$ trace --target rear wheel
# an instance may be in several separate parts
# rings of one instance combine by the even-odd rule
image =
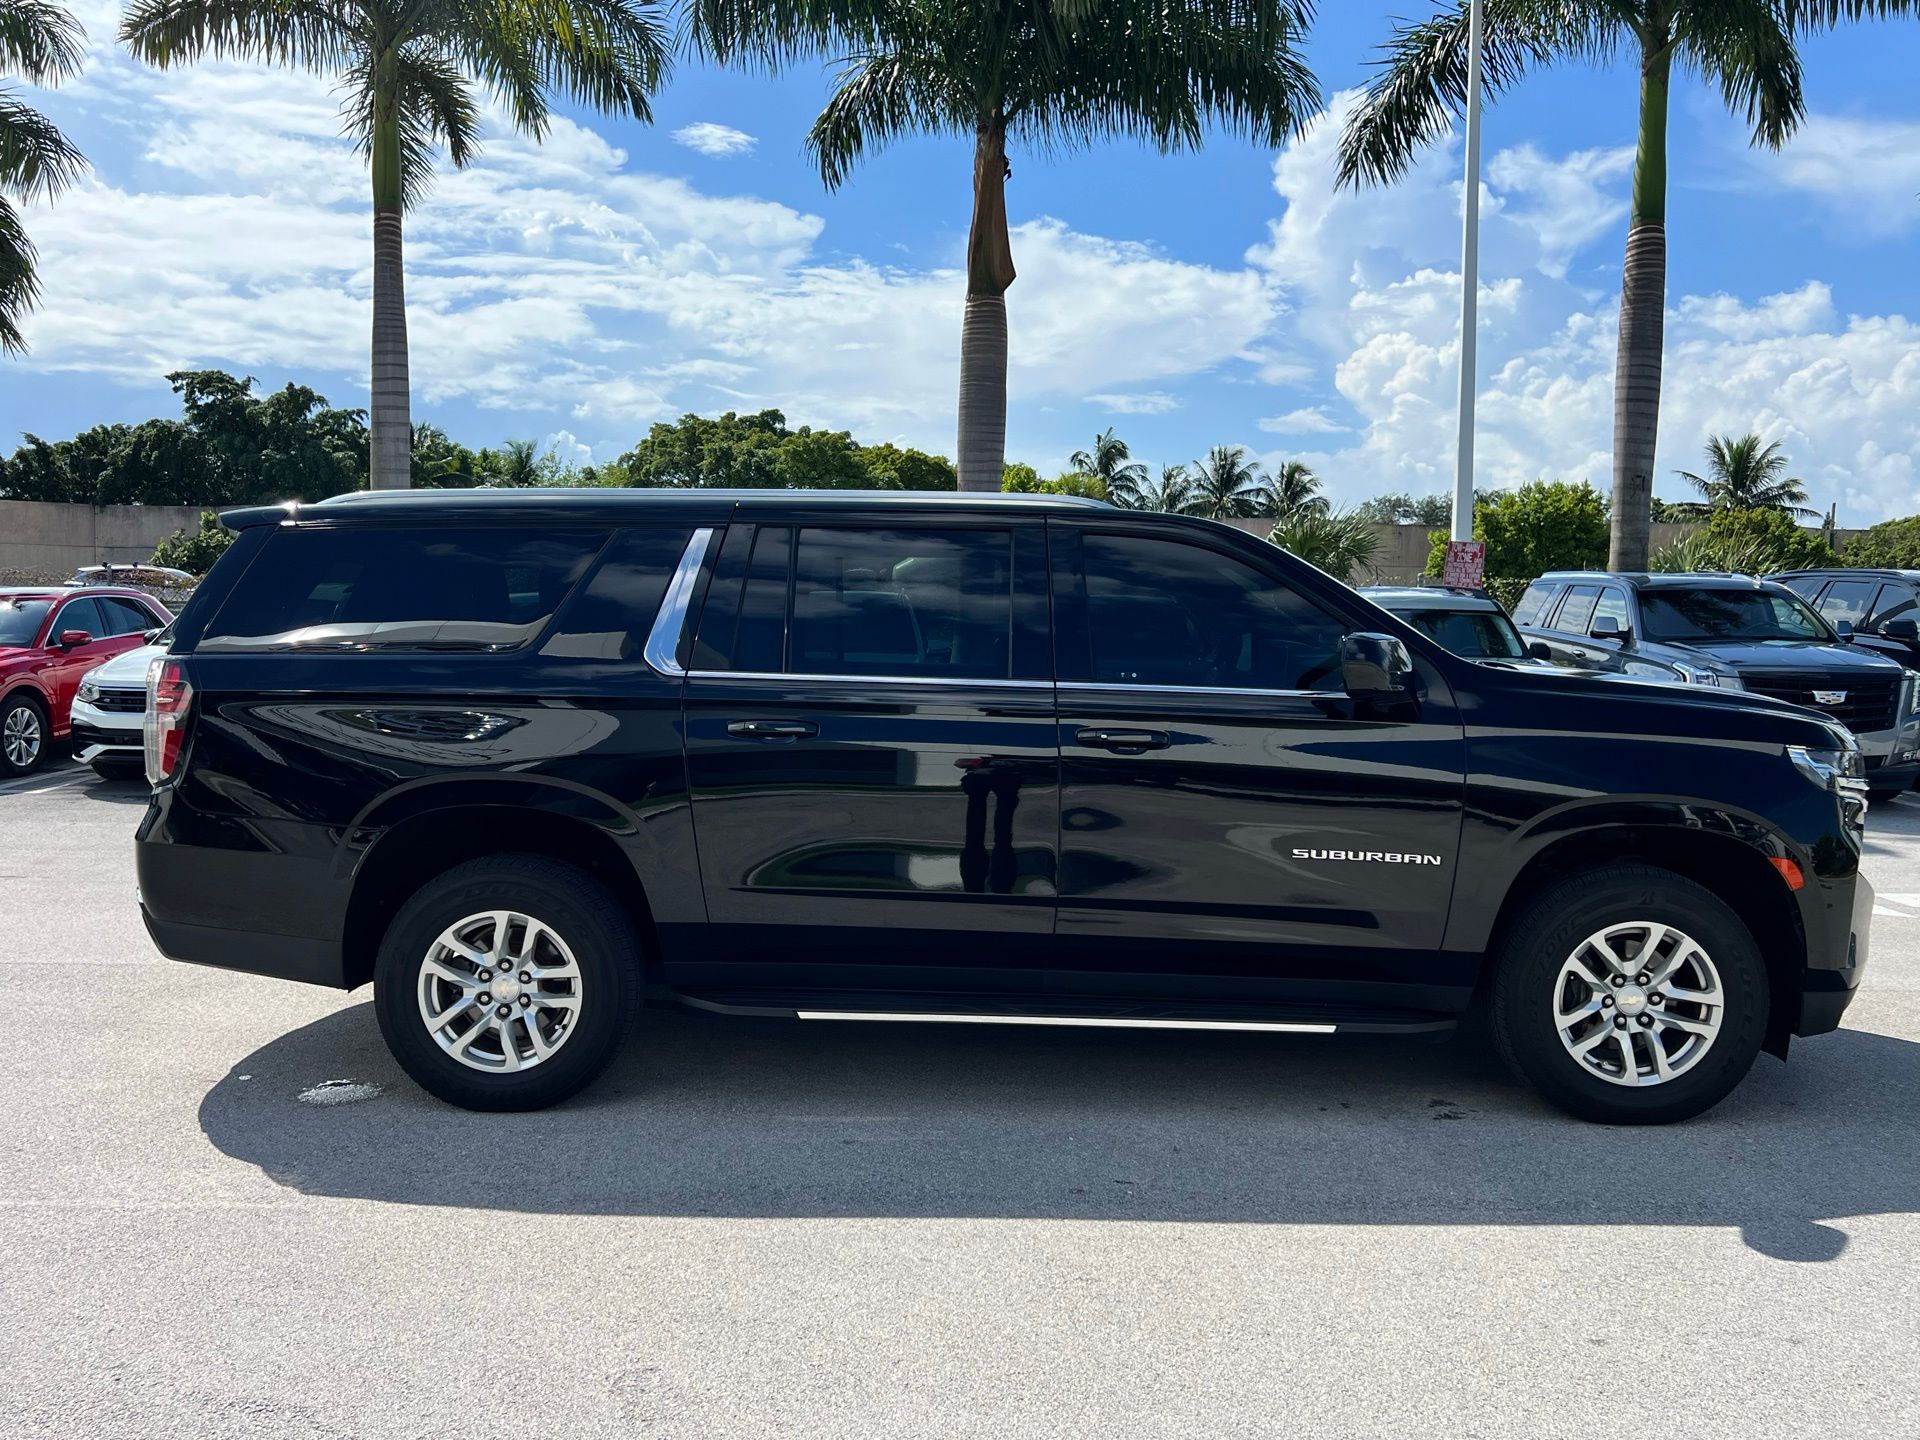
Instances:
[[[595,1079],[617,1054],[638,1005],[640,959],[628,918],[608,892],[579,870],[536,855],[504,855],[466,863],[430,881],[402,907],[384,937],[375,967],[375,1006],[383,1035],[400,1066],[429,1093],[463,1108],[491,1111],[539,1109],[570,1097]]]
[[[48,716],[37,698],[26,692],[17,692],[0,702],[0,777],[22,776],[35,770],[44,760],[49,738]]]
[[[1559,881],[1528,908],[1500,945],[1492,999],[1493,1038],[1510,1066],[1557,1106],[1585,1119],[1614,1124],[1668,1123],[1698,1115],[1724,1098],[1748,1072],[1765,1034],[1770,996],[1765,965],[1750,931],[1724,903],[1693,881],[1651,866],[1617,865],[1588,870]]]

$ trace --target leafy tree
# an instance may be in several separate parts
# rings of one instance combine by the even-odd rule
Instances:
[[[1483,61],[1486,90],[1495,95],[1518,82],[1529,68],[1568,61],[1606,64],[1624,52],[1634,60],[1639,90],[1638,153],[1633,179],[1617,352],[1611,553],[1612,569],[1640,570],[1647,564],[1652,476],[1659,413],[1666,275],[1667,134],[1670,78],[1675,62],[1700,74],[1751,124],[1754,143],[1777,149],[1797,126],[1804,110],[1795,26],[1814,22],[1813,9],[1848,9],[1836,0],[1814,7],[1797,0],[1493,0],[1485,6]],[[1469,20],[1467,0],[1455,0],[1438,17],[1397,27],[1382,69],[1342,136],[1341,182],[1390,181],[1405,172],[1418,149],[1447,132],[1466,104]]]
[[[1098,435],[1091,450],[1076,451],[1070,458],[1072,469],[1077,475],[1096,481],[1103,497],[1118,505],[1131,508],[1135,506],[1142,488],[1149,481],[1146,465],[1131,460],[1129,448],[1109,427]]]
[[[1704,505],[1691,507],[1696,513],[1704,511],[1770,509],[1815,519],[1819,513],[1803,505],[1808,496],[1803,482],[1786,474],[1789,463],[1778,442],[1763,443],[1759,435],[1751,433],[1740,437],[1712,436],[1707,444],[1708,468],[1706,476],[1684,471],[1675,472],[1701,495]]]
[[[1275,544],[1345,583],[1352,583],[1357,574],[1372,567],[1380,544],[1373,522],[1357,511],[1336,512],[1322,504],[1307,503],[1298,506],[1277,524],[1268,538]]]
[[[959,134],[973,141],[973,204],[961,349],[958,459],[960,489],[992,491],[1001,483],[1005,457],[1007,338],[1005,293],[1015,278],[1005,200],[1010,145],[1046,151],[1120,137],[1146,141],[1164,152],[1199,146],[1209,120],[1266,145],[1280,145],[1320,106],[1319,89],[1295,48],[1312,10],[1307,0],[899,0],[691,0],[693,35],[718,59],[773,65],[822,54],[846,61],[833,94],[809,133],[808,146],[828,187],[837,189],[864,155],[908,133]]]
[[[1044,480],[1029,466],[1007,466],[1002,486],[1002,493],[1027,493],[1074,496],[1103,500],[1110,498],[1103,481],[1097,474],[1071,469],[1050,480]]]
[[[14,98],[12,87],[0,83],[0,354],[24,353],[26,345],[19,323],[39,297],[35,252],[15,204],[51,199],[76,181],[87,167],[83,156],[46,117]],[[46,0],[0,0],[0,78],[17,71],[32,86],[53,86],[79,75],[86,32],[73,15]]]
[[[1787,569],[1832,566],[1837,562],[1833,549],[1825,540],[1802,529],[1785,510],[1774,508],[1731,508],[1714,511],[1703,527],[1651,556],[1651,569],[1661,572],[1729,572],[1762,576]]]
[[[1513,490],[1493,492],[1475,504],[1474,538],[1486,542],[1485,574],[1506,579],[1532,579],[1550,570],[1601,568],[1606,563],[1609,535],[1607,508],[1604,498],[1588,483],[1535,481]],[[1432,534],[1426,574],[1437,577],[1443,573],[1448,534],[1443,529]]]
[[[645,438],[616,462],[628,484],[641,487],[770,488],[954,489],[954,471],[945,458],[894,445],[862,446],[846,432],[788,428],[783,412],[771,408],[748,416],[729,412],[714,418],[686,414],[678,422],[653,424]]]
[[[135,55],[161,68],[211,58],[239,57],[300,66],[340,79],[346,128],[370,163],[374,217],[372,357],[372,481],[374,488],[403,488],[409,484],[410,399],[403,275],[402,217],[422,196],[430,178],[433,147],[442,142],[454,167],[466,167],[478,149],[480,112],[472,77],[480,77],[519,128],[539,137],[547,126],[549,93],[558,88],[580,103],[649,121],[649,95],[665,73],[668,51],[665,29],[653,0],[130,0],[119,33]]]
[[[410,450],[411,485],[415,488],[463,488],[476,484],[476,453],[448,436],[436,426],[417,423],[412,426]]]
[[[1416,497],[1406,492],[1393,492],[1362,503],[1354,509],[1374,524],[1417,524],[1432,527],[1449,525],[1451,517],[1451,496],[1438,494]]]
[[[858,447],[859,457],[877,488],[911,491],[953,491],[958,483],[955,468],[944,456],[933,455],[911,447],[898,447],[888,441],[875,445]]]
[[[1846,543],[1839,557],[1839,564],[1854,567],[1920,569],[1920,515],[1889,520],[1875,525]]]
[[[1194,474],[1185,513],[1218,520],[1250,517],[1271,512],[1272,492],[1260,465],[1248,459],[1243,446],[1215,446],[1198,466]]]
[[[157,545],[150,559],[150,564],[183,570],[193,575],[204,577],[218,558],[232,543],[234,536],[222,526],[216,511],[206,510],[201,513],[197,534],[183,529],[175,532]]]
[[[1158,478],[1142,488],[1135,504],[1135,508],[1166,513],[1184,513],[1192,500],[1193,482],[1191,473],[1185,464],[1174,464],[1163,467]]]
[[[497,449],[484,449],[476,454],[474,479],[479,485],[489,488],[531,488],[550,483],[556,466],[551,453],[543,456],[532,439],[508,439]]]
[[[1003,466],[1001,489],[1002,493],[1037,493],[1042,482],[1037,469],[1031,465],[1019,462],[1012,462]]]
[[[1310,468],[1298,460],[1285,461],[1268,483],[1269,513],[1283,521],[1308,512],[1328,513],[1329,503],[1321,493],[1322,483]]]

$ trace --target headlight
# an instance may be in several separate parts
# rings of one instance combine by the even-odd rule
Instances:
[[[1736,674],[1718,672],[1685,662],[1675,661],[1674,668],[1686,683],[1732,690],[1744,690],[1744,684]]]
[[[1901,695],[1901,711],[1902,715],[1911,714],[1920,709],[1920,673],[1908,669],[1903,677]]]
[[[1863,757],[1857,748],[1835,750],[1817,749],[1801,746],[1787,746],[1787,755],[1801,774],[1837,796],[1843,823],[1856,830],[1863,830],[1868,804],[1868,788]]]
[[[77,690],[77,699],[84,702],[93,703],[98,701],[100,692],[97,684],[90,676],[83,679]]]

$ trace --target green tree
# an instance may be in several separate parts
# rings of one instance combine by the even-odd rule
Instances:
[[[1158,478],[1148,483],[1142,490],[1137,500],[1135,508],[1166,513],[1184,513],[1192,500],[1193,477],[1185,464],[1174,464],[1163,467]]]
[[[1511,88],[1530,68],[1568,61],[1605,64],[1624,53],[1632,59],[1639,89],[1638,147],[1625,256],[1616,365],[1611,566],[1622,571],[1646,568],[1652,480],[1659,414],[1666,282],[1666,214],[1669,87],[1675,63],[1700,73],[1752,127],[1753,143],[1778,148],[1797,126],[1804,109],[1795,23],[1814,19],[1802,0],[1489,0],[1485,7],[1483,71],[1489,95]],[[1392,181],[1406,170],[1419,148],[1446,133],[1467,100],[1468,4],[1458,0],[1433,19],[1397,27],[1381,72],[1350,119],[1341,143],[1341,182]]]
[[[1002,486],[1002,493],[1025,493],[1074,496],[1108,501],[1109,496],[1102,479],[1096,474],[1075,469],[1068,470],[1051,480],[1043,480],[1030,465],[1006,466]]]
[[[1485,575],[1506,580],[1530,580],[1550,570],[1601,568],[1606,563],[1609,535],[1606,501],[1587,483],[1535,481],[1510,491],[1494,491],[1476,502],[1473,535],[1486,543]],[[1443,572],[1448,532],[1441,530],[1432,533],[1426,574],[1439,577]]]
[[[746,416],[731,411],[711,418],[686,413],[677,422],[653,424],[644,440],[614,462],[624,484],[641,487],[754,488],[851,488],[909,490],[953,490],[955,470],[945,458],[888,443],[868,447],[853,440],[849,432],[789,428],[781,410],[770,409]]]
[[[1374,524],[1416,524],[1432,527],[1449,525],[1451,517],[1451,496],[1437,494],[1416,497],[1407,492],[1392,492],[1366,501],[1354,509]]]
[[[1131,460],[1129,448],[1110,427],[1098,435],[1091,450],[1075,451],[1069,459],[1074,474],[1096,481],[1102,496],[1123,507],[1133,508],[1149,478],[1146,465]]]
[[[415,423],[412,427],[411,442],[409,447],[411,484],[415,488],[464,488],[476,484],[475,467],[477,457],[474,451],[452,439],[442,429],[429,424]]]
[[[955,134],[973,141],[973,191],[960,371],[958,467],[960,489],[995,491],[1001,482],[1005,458],[1007,331],[1005,294],[1015,277],[1005,198],[1010,148],[1048,151],[1115,138],[1140,139],[1166,152],[1199,146],[1209,121],[1266,145],[1279,145],[1319,108],[1319,88],[1296,49],[1312,8],[1308,0],[899,0],[692,0],[693,34],[717,59],[772,65],[823,54],[846,61],[834,92],[809,133],[808,146],[829,189],[842,185],[862,156],[908,133]]]
[[[1841,564],[1854,567],[1920,569],[1920,516],[1910,516],[1885,521],[1873,526],[1844,545],[1839,558]]]
[[[182,570],[197,577],[204,577],[218,558],[232,543],[234,536],[221,525],[218,514],[210,509],[201,513],[197,534],[183,530],[176,531],[157,545],[150,559],[150,564]]]
[[[1802,529],[1787,511],[1776,508],[1729,508],[1715,511],[1703,527],[1651,556],[1650,568],[1659,572],[1728,572],[1761,576],[1788,569],[1833,566],[1837,560],[1833,550],[1823,539]]]
[[[1031,465],[1020,462],[1007,463],[1003,468],[1001,489],[1002,493],[1038,493],[1042,482],[1037,469]]]
[[[943,456],[930,454],[911,447],[898,447],[888,441],[875,445],[859,447],[859,457],[876,488],[906,491],[952,491],[956,488],[957,476],[953,464]]]
[[[1358,511],[1339,512],[1322,505],[1306,504],[1297,507],[1277,524],[1268,537],[1272,542],[1344,583],[1352,583],[1357,574],[1372,567],[1378,551],[1379,539],[1373,523]]]
[[[1266,512],[1283,521],[1308,513],[1326,514],[1330,509],[1328,500],[1321,494],[1322,482],[1303,461],[1290,460],[1283,463],[1267,484],[1270,509]]]
[[[1272,492],[1260,465],[1248,459],[1244,446],[1215,446],[1193,472],[1185,513],[1217,520],[1251,517],[1271,512]]]
[[[1763,443],[1759,435],[1751,433],[1740,437],[1712,436],[1707,445],[1708,468],[1705,476],[1685,471],[1675,472],[1700,494],[1703,504],[1694,509],[1708,511],[1770,509],[1801,517],[1817,518],[1819,512],[1806,507],[1807,492],[1802,481],[1787,474],[1789,463],[1778,442]]]
[[[27,347],[19,324],[40,295],[35,253],[16,205],[53,198],[77,180],[87,167],[84,158],[49,119],[15,98],[12,87],[0,82],[0,354],[23,353]],[[73,15],[45,0],[0,0],[0,79],[15,72],[35,86],[52,86],[79,75],[86,32]]]
[[[655,0],[130,0],[119,33],[135,55],[161,68],[210,58],[245,58],[300,66],[340,79],[346,126],[370,164],[374,218],[372,349],[372,483],[375,488],[404,488],[409,484],[410,386],[404,294],[402,218],[427,187],[437,143],[457,169],[468,164],[478,149],[480,116],[472,78],[478,76],[520,128],[538,137],[548,122],[549,92],[559,89],[578,102],[648,121],[649,95],[665,72],[669,46]]]

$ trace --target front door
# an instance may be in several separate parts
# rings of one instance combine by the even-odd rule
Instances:
[[[704,958],[675,968],[685,987],[776,988],[804,963],[806,984],[876,991],[1039,983],[1051,940],[1057,879],[1058,761],[1046,640],[1046,581],[1043,524],[943,517],[925,523],[815,524],[735,523],[724,538],[695,638],[686,691],[686,740],[695,825],[713,948]]]
[[[1341,636],[1366,624],[1287,584],[1284,570],[1203,538],[1171,538],[1164,526],[1052,521],[1062,766],[1060,972],[1055,983],[1066,989],[1447,1008],[1472,977],[1437,957],[1453,887],[1462,816],[1463,727],[1442,679],[1422,663],[1419,700],[1393,713],[1371,712],[1344,694],[1339,662]]]

